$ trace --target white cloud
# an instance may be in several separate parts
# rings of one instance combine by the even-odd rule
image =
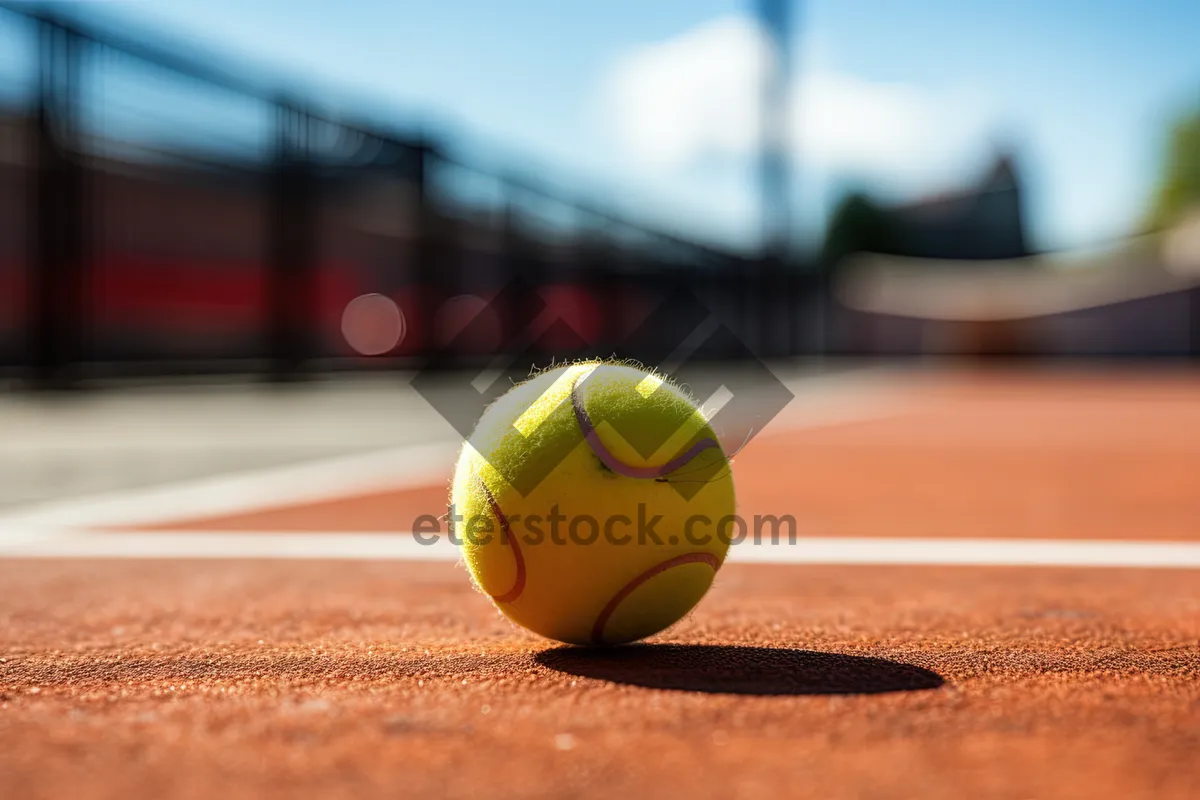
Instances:
[[[714,20],[668,40],[644,46],[619,58],[607,75],[602,90],[604,117],[622,149],[642,167],[667,171],[685,167],[708,156],[744,157],[754,153],[759,137],[759,87],[770,62],[770,49],[763,31],[748,17],[730,16]],[[872,83],[810,63],[793,82],[789,139],[804,168],[827,173],[847,173],[902,180],[960,171],[965,158],[977,157],[988,144],[990,115],[978,99],[961,92],[934,92],[902,83]]]
[[[747,152],[755,139],[758,128],[756,96],[746,88],[758,85],[766,69],[764,40],[758,27],[743,18],[728,16],[666,41],[643,47],[619,59],[607,79],[604,98],[606,109],[621,145],[646,166],[678,167],[708,152],[727,153]]]

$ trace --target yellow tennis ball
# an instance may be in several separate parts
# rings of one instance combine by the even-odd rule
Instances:
[[[580,645],[629,643],[664,630],[692,610],[708,590],[727,553],[736,499],[729,462],[707,420],[684,391],[661,376],[622,363],[591,361],[548,370],[511,389],[486,410],[459,456],[451,494],[451,524],[474,582],[509,619],[547,638]]]

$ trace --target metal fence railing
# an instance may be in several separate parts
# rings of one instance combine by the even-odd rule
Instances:
[[[800,342],[764,334],[787,329],[789,313],[763,320],[760,300],[768,296],[794,300],[803,289],[754,257],[722,250],[632,222],[595,203],[577,199],[520,170],[472,164],[425,137],[325,114],[299,94],[174,46],[110,30],[30,4],[0,3],[1,33],[21,42],[27,91],[0,100],[0,124],[9,157],[0,160],[0,195],[6,202],[0,241],[0,276],[7,299],[0,339],[0,365],[24,371],[42,384],[66,384],[94,372],[258,371],[281,378],[330,367],[384,368],[465,363],[517,345],[529,303],[547,302],[566,324],[559,336],[522,344],[538,358],[615,353],[628,357],[625,336],[662,298],[685,289],[702,298],[734,337],[770,354],[792,353]],[[367,292],[390,296],[403,314],[405,335],[390,352],[370,360],[355,356],[341,336],[341,315],[350,300]],[[486,342],[450,342],[471,307],[464,298],[486,303],[498,319],[496,335]],[[666,319],[657,329],[665,342],[687,338]],[[502,289],[523,285],[534,299]]]
[[[136,35],[54,7],[0,0],[0,353],[0,372],[23,374],[40,386],[70,385],[89,374],[240,372],[287,379],[327,369],[411,369],[490,364],[500,352],[537,362],[590,355],[614,355],[655,363],[680,349],[702,358],[785,357],[800,354],[903,355],[1016,348],[1023,355],[1200,356],[1200,288],[1043,319],[966,324],[846,305],[827,274],[785,252],[739,253],[646,225],[552,183],[526,162],[483,164],[414,129],[324,111],[306,91],[184,46]],[[390,297],[404,333],[390,347],[365,358],[346,339],[343,316],[364,294]],[[687,294],[693,303],[664,302]]]

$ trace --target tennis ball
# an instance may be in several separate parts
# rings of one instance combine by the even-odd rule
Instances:
[[[475,585],[512,621],[547,638],[579,645],[616,644],[638,640],[666,629],[693,609],[710,587],[730,545],[727,527],[736,508],[730,465],[710,425],[688,395],[664,377],[624,363],[588,361],[548,370],[514,387],[486,410],[459,456],[451,493],[451,524]]]

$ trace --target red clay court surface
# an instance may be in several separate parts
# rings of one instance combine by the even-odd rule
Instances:
[[[515,629],[496,613],[457,564],[395,560],[0,559],[0,797],[508,796],[513,797],[1197,797],[1200,785],[1200,569],[1181,568],[762,564],[736,563],[736,554],[692,617],[647,644],[600,652],[558,647]],[[1191,375],[1009,374],[913,379],[895,413],[811,427],[769,429],[740,454],[734,467],[742,513],[795,514],[803,535],[828,538],[1062,540],[1195,545],[1200,539],[1200,380]],[[146,538],[163,531],[325,533],[403,530],[417,515],[444,511],[444,482],[274,508],[146,526]]]

